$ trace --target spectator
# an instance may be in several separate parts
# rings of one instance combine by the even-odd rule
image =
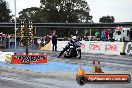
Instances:
[[[84,35],[83,40],[88,41],[89,40],[87,36],[85,36]]]
[[[63,40],[61,41],[66,41],[67,39],[67,37],[63,37]]]
[[[99,38],[99,32],[97,30],[95,33],[95,37],[98,38]]]
[[[105,29],[105,41],[109,40],[108,39],[108,34],[109,34],[107,29],[106,31]]]
[[[4,35],[3,44],[5,48],[8,48],[8,42],[7,44],[8,38],[7,40],[7,35]]]
[[[52,36],[52,43],[53,45],[52,50],[55,51],[53,50],[57,51],[57,35],[55,35],[56,33],[55,31]]]
[[[38,45],[39,45],[37,41],[38,40],[36,35],[35,33],[34,42],[35,49],[37,49]]]
[[[83,41],[81,39],[81,37],[77,36],[77,40],[79,41]]]
[[[15,39],[12,37],[10,37],[10,47],[13,48],[14,48],[15,43]]]
[[[19,35],[17,35],[16,40],[18,47],[20,44],[20,39]]]
[[[49,35],[46,35],[45,40],[45,45],[50,42],[51,39]]]
[[[97,31],[96,30],[95,35],[96,40],[99,40],[99,32]]]
[[[45,40],[43,36],[41,39],[41,41],[40,46],[43,47],[44,47],[44,40]]]
[[[0,44],[2,44],[2,33],[0,33]]]
[[[101,40],[104,41],[105,37],[105,32],[106,31],[102,30],[101,35]]]
[[[70,37],[68,37],[68,41],[72,40],[73,35],[70,35]]]
[[[109,32],[109,40],[112,41],[113,41],[113,31],[111,29]]]

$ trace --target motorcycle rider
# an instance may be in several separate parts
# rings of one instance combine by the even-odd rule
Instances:
[[[80,47],[80,43],[77,38],[76,36],[72,36],[72,37],[66,46],[61,52],[58,57],[58,58],[66,51],[71,47],[69,46],[73,46],[75,51],[76,51],[77,48]],[[77,54],[77,52],[74,52],[75,57]]]

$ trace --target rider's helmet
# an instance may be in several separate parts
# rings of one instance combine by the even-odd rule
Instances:
[[[72,39],[76,40],[78,38],[75,36],[73,36]]]

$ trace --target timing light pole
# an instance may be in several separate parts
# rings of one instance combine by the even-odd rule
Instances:
[[[29,19],[24,20],[26,21],[21,21],[21,36],[23,43],[23,44],[26,48],[25,53],[26,51],[26,55],[28,55],[28,49],[30,45],[30,43],[33,37],[33,28],[32,21],[29,21]]]

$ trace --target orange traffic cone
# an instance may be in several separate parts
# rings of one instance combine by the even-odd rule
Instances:
[[[93,60],[92,73],[103,73],[101,68],[100,61]]]

